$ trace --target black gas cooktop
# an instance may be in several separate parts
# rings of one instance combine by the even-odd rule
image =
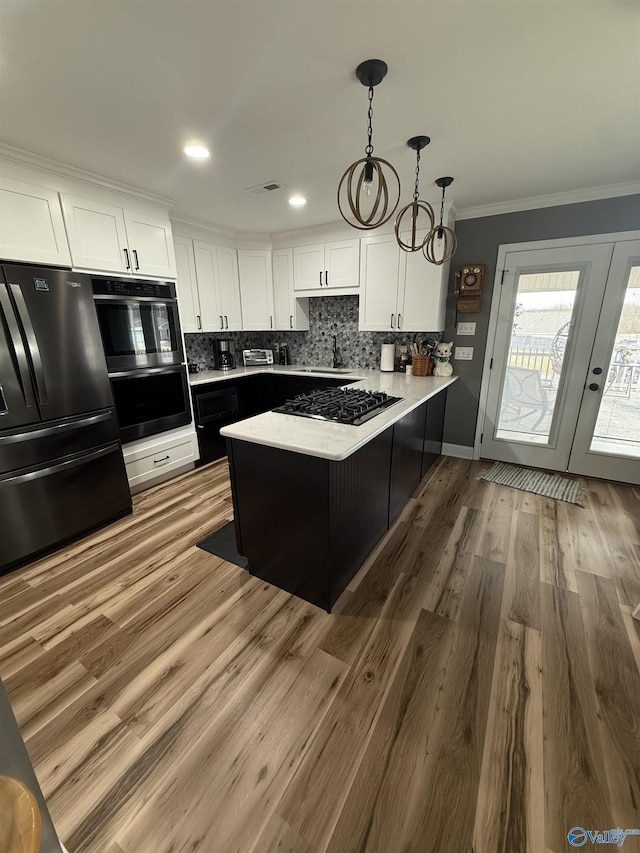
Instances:
[[[326,390],[320,390],[295,397],[273,410],[275,412],[353,425],[359,425],[378,415],[381,411],[402,399],[390,396],[383,392],[352,389],[331,388]]]

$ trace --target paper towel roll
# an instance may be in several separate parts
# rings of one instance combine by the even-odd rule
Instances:
[[[381,351],[380,370],[384,372],[393,372],[395,363],[395,344],[382,344]]]

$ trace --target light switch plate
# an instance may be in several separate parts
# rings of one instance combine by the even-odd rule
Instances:
[[[457,334],[461,336],[470,336],[475,335],[476,331],[476,322],[459,322],[457,326]]]
[[[456,346],[455,349],[454,360],[473,360],[473,347],[460,347]]]

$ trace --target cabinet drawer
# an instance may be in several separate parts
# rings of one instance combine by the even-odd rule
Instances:
[[[196,457],[193,440],[189,437],[170,444],[161,445],[152,451],[140,455],[136,454],[136,458],[128,460],[126,464],[128,479],[131,487],[141,484],[168,470],[182,466],[194,461]]]

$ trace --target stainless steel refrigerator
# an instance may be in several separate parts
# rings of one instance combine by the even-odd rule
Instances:
[[[5,263],[1,265],[0,286],[0,571],[5,570],[84,532],[131,511],[131,499],[119,437],[119,433],[89,276],[68,270],[40,268]]]

